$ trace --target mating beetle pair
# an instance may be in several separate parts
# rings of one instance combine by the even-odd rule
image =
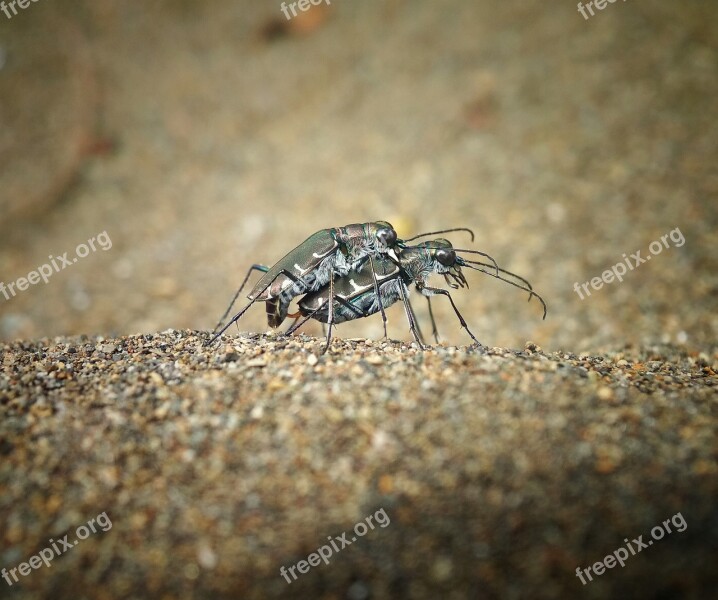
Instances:
[[[418,344],[423,347],[422,337],[408,299],[408,287],[412,282],[423,296],[446,295],[462,325],[476,343],[481,345],[468,328],[447,290],[426,286],[426,280],[431,273],[443,274],[451,288],[463,287],[468,284],[460,269],[464,266],[489,274],[528,292],[540,300],[546,310],[544,301],[533,291],[527,281],[501,268],[488,254],[474,250],[460,250],[485,257],[493,264],[467,260],[459,257],[449,241],[441,239],[410,246],[406,243],[418,238],[441,233],[468,231],[474,237],[470,229],[458,228],[426,233],[402,241],[388,222],[381,221],[322,230],[314,234],[270,268],[253,264],[215,330],[223,323],[254,269],[263,272],[263,276],[248,296],[250,303],[239,312],[209,341],[210,345],[255,302],[265,302],[269,326],[278,327],[288,316],[293,318],[306,317],[303,321],[295,323],[286,333],[291,333],[310,318],[329,324],[325,352],[330,343],[333,324],[364,317],[381,311],[386,335],[386,317],[383,310],[400,299],[404,302],[412,333]],[[304,294],[297,313],[289,314],[288,309],[292,299]],[[438,339],[432,310],[429,302],[434,337]],[[520,283],[504,278],[502,274],[516,278]]]
[[[542,298],[533,291],[528,281],[495,265],[463,258],[457,254],[451,243],[445,239],[436,239],[401,249],[398,253],[399,260],[395,262],[382,257],[376,260],[374,278],[367,272],[351,272],[335,282],[333,291],[335,304],[333,322],[338,323],[368,316],[401,300],[404,305],[411,332],[419,346],[423,348],[423,337],[408,299],[410,284],[414,284],[418,292],[428,299],[434,339],[438,342],[438,335],[430,301],[433,296],[442,295],[447,297],[461,325],[478,346],[482,345],[471,331],[455,304],[448,290],[425,285],[428,277],[434,273],[443,275],[448,285],[454,289],[468,287],[468,283],[460,267],[467,267],[497,278],[529,293],[529,301],[532,296],[537,297],[543,306],[545,319],[546,305]],[[286,333],[291,333],[312,318],[324,323],[329,322],[329,308],[332,296],[327,287],[308,294],[299,301],[299,313],[306,318],[295,323]],[[375,292],[372,278],[377,280],[379,293]],[[515,281],[505,278],[511,276]]]

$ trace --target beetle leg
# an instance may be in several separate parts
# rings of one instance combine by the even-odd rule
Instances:
[[[398,282],[399,292],[405,307],[405,311],[409,322],[410,329],[417,343],[422,350],[426,348],[420,339],[417,329],[415,318],[408,302],[406,286],[403,281],[399,277]]]
[[[374,287],[374,292],[377,299],[380,299],[380,294],[379,285],[376,277],[376,273],[373,256],[369,255],[370,268],[371,268]],[[387,319],[384,308],[383,303],[379,300],[379,305],[383,323],[384,334],[384,338],[387,338]]]
[[[301,312],[299,311],[298,311],[294,313],[288,313],[286,317],[294,319],[294,321],[290,326],[285,332],[284,335],[289,335],[290,331],[294,330],[297,323],[302,316]]]
[[[352,318],[362,318],[370,316],[368,313],[353,305],[345,299],[339,296],[335,296],[334,300],[348,309],[357,316]],[[289,335],[293,333],[308,321],[314,317],[316,313],[324,308],[324,305],[321,305],[304,316],[306,317],[300,322],[296,322],[287,330],[286,334]],[[322,322],[323,334],[326,336],[325,322]]]
[[[438,344],[439,340],[438,331],[433,313],[430,297],[426,296],[430,318],[432,326],[432,333],[436,343]]]
[[[325,354],[328,349],[331,342],[331,334],[334,321],[334,277],[332,276],[329,281],[329,297],[330,299],[328,309],[328,322],[327,320],[328,330],[326,340],[326,344],[324,348],[320,354]]]
[[[269,271],[269,267],[262,265],[254,264],[249,269],[242,283],[233,297],[228,307],[213,329],[212,333],[216,332],[230,312],[241,292],[248,280],[253,270],[256,270],[265,273]]]
[[[427,297],[435,295],[443,295],[447,296],[461,325],[467,332],[477,345],[478,347],[482,347],[482,345],[469,329],[465,320],[456,306],[448,290],[421,285],[417,283],[417,290],[423,295]]]
[[[406,305],[411,313],[413,319],[417,330],[420,341],[425,345],[425,339],[414,310],[412,305],[408,296],[407,295],[406,301]]]
[[[276,279],[282,275],[294,280],[298,279],[293,274],[285,270],[281,270],[277,275],[264,286],[247,305],[236,314],[232,318],[229,322],[206,343],[207,347],[216,341],[233,323],[237,322],[250,307],[257,301],[256,298],[266,291],[273,284]],[[266,267],[259,265],[254,265],[250,271],[256,268],[259,270]],[[249,275],[249,272],[243,283],[244,284]]]
[[[309,320],[311,319],[315,311],[304,317],[301,321],[298,319],[286,330],[285,335],[289,336],[302,326]]]

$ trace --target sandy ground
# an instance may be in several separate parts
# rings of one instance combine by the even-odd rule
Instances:
[[[715,237],[717,174],[715,13],[704,3],[617,3],[586,22],[574,8],[512,2],[338,2],[311,33],[268,37],[268,28],[282,14],[274,4],[157,2],[149,7],[109,1],[101,3],[36,4],[13,20],[0,19],[5,58],[1,110],[4,135],[0,187],[3,206],[22,204],[27,219],[3,217],[0,262],[3,283],[13,281],[58,256],[106,230],[113,248],[94,252],[41,284],[0,302],[0,338],[9,339],[80,333],[151,333],[171,327],[211,328],[251,263],[270,264],[319,228],[380,219],[391,220],[404,236],[451,226],[470,226],[478,233],[475,248],[491,253],[503,266],[528,278],[550,303],[545,323],[517,291],[475,274],[457,300],[484,344],[520,347],[531,338],[548,348],[581,351],[627,343],[672,342],[698,347],[715,342],[718,326]],[[678,227],[686,243],[669,249],[583,300],[572,290],[639,250],[645,258],[650,244]],[[340,328],[343,337],[381,336],[378,318]],[[65,181],[68,160],[83,147],[72,185],[49,198],[39,191]],[[410,339],[400,308],[391,315],[392,338]],[[265,332],[262,309],[249,314],[241,330]],[[446,311],[446,341],[465,343]],[[468,246],[466,237],[453,236],[456,246]]]
[[[39,0],[0,24],[0,280],[17,293],[0,292],[0,454],[0,568],[12,568],[58,536],[106,510],[114,528],[84,541],[69,555],[3,591],[22,597],[255,597],[360,598],[708,597],[717,548],[715,371],[718,358],[718,168],[718,50],[715,12],[709,2],[615,2],[586,21],[571,3],[335,0],[287,23],[278,3],[160,1],[144,3]],[[467,275],[471,288],[452,293],[473,332],[493,353],[476,354],[446,303],[435,303],[443,345],[423,354],[398,343],[412,340],[399,305],[389,310],[389,344],[376,317],[340,326],[330,354],[317,360],[319,325],[308,325],[296,340],[269,337],[262,307],[252,308],[224,344],[202,350],[197,341],[212,327],[251,263],[270,264],[319,228],[387,219],[405,236],[455,225],[474,228],[477,240],[452,235],[455,246],[489,252],[504,267],[527,277],[548,302],[548,319],[517,290],[474,272]],[[393,521],[288,586],[277,573],[383,505]],[[574,573],[680,511],[689,526],[583,587]],[[639,252],[646,261],[582,299],[573,289]],[[67,263],[47,280],[18,291],[18,279],[67,253]],[[428,332],[426,303],[415,302],[419,318]]]
[[[709,598],[716,587],[717,476],[716,360],[667,346],[597,357],[545,352],[531,343],[525,350],[440,348],[424,351],[395,342],[336,341],[325,356],[317,358],[321,344],[309,337],[235,337],[207,349],[207,333],[168,330],[162,334],[108,339],[69,338],[3,347],[2,398],[2,566],[13,567],[67,532],[71,545],[77,528],[103,512],[113,527],[94,533],[12,587],[16,598],[427,598]],[[583,586],[575,574],[641,536],[647,547]],[[290,582],[279,574],[346,531],[350,545]],[[383,526],[356,529],[356,524],[377,513]],[[666,519],[671,533],[660,531]]]

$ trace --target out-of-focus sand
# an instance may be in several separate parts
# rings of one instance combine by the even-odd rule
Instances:
[[[0,388],[1,565],[12,568],[67,532],[72,543],[76,528],[103,511],[112,519],[112,529],[94,534],[12,588],[18,598],[350,598],[709,598],[715,588],[716,496],[718,492],[716,394],[718,360],[666,346],[590,357],[566,353],[545,354],[531,343],[522,351],[439,348],[426,351],[388,342],[336,341],[326,355],[317,359],[322,344],[314,338],[234,337],[208,350],[206,332],[168,331],[161,334],[107,339],[67,338],[0,347],[3,354]],[[574,570],[591,566],[638,536],[650,546],[583,586]],[[279,574],[344,532],[350,545],[289,584]],[[382,509],[390,523],[365,532],[354,525]],[[659,530],[667,519],[670,533]]]

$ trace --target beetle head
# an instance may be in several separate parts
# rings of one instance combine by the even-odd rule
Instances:
[[[468,284],[461,270],[463,263],[462,259],[458,257],[450,241],[442,238],[437,239],[421,243],[417,246],[425,248],[429,255],[433,270],[437,273],[443,275],[448,285],[455,289],[459,287],[468,287]]]
[[[396,244],[398,236],[395,230],[391,224],[385,221],[379,221],[374,224],[376,228],[375,231],[375,235],[381,247],[385,249],[391,248]]]

